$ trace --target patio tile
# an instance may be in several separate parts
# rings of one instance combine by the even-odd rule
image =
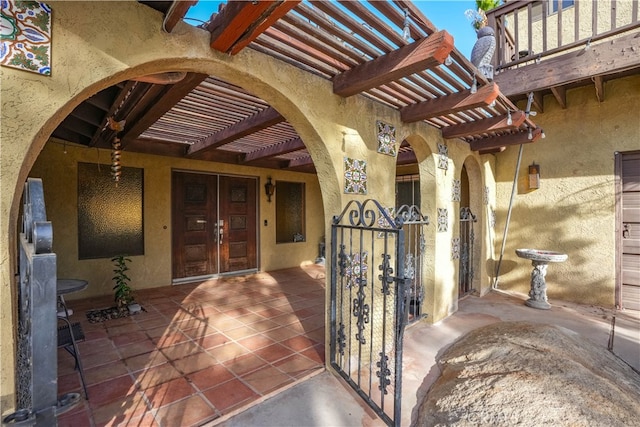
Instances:
[[[75,372],[68,374],[60,376],[58,376],[57,385],[58,395],[61,395],[72,392],[80,392],[82,389],[79,373]]]
[[[293,379],[272,366],[267,366],[242,376],[242,380],[259,393],[263,395],[292,382],[293,382]]]
[[[298,352],[300,352],[317,344],[317,342],[303,335],[299,335],[294,337],[281,341],[281,344],[286,346]]]
[[[100,353],[107,351],[111,351],[115,348],[112,341],[106,337],[88,341],[89,340],[82,341],[77,343],[80,354],[84,357],[88,356],[93,354]]]
[[[164,383],[157,386],[151,387],[143,391],[144,394],[153,408],[159,408],[183,399],[192,395],[195,391],[191,384],[184,377],[180,377]]]
[[[199,324],[195,327],[187,329],[183,327],[179,328],[183,333],[193,339],[197,339],[211,334],[218,333],[219,331],[207,324]]]
[[[223,412],[227,412],[241,405],[249,402],[258,398],[260,396],[253,391],[246,385],[236,378],[220,385],[204,391],[203,394],[215,407],[217,409]]]
[[[198,389],[203,390],[216,386],[235,378],[232,372],[227,369],[226,367],[221,364],[216,364],[186,376]]]
[[[204,351],[202,348],[192,341],[185,341],[187,342],[180,343],[173,346],[162,348],[159,350],[170,360],[178,360],[190,355]]]
[[[84,376],[87,385],[97,384],[105,381],[125,375],[130,375],[126,365],[122,361],[118,360],[108,364],[84,370]]]
[[[136,384],[140,389],[145,390],[147,389],[180,377],[183,375],[169,363],[165,363],[151,368],[136,372],[135,374],[136,378]]]
[[[118,348],[118,352],[123,360],[137,355],[153,352],[156,348],[155,344],[149,339],[145,339],[145,340],[124,346]]]
[[[207,352],[217,359],[220,362],[224,362],[238,357],[248,353],[249,351],[245,348],[234,342],[229,342],[223,345],[208,349],[207,348]]]
[[[77,411],[63,414],[57,417],[57,427],[66,427],[91,426],[91,412],[87,409],[82,409],[81,411]]]
[[[265,361],[259,357],[251,353],[237,357],[222,364],[234,373],[239,376],[248,372],[253,371],[265,365]]]
[[[292,356],[274,363],[275,366],[282,371],[296,378],[300,378],[321,367],[319,364],[310,359],[300,355],[292,355]]]
[[[201,370],[217,363],[215,358],[208,354],[209,353],[201,352],[174,361],[173,365],[184,375]]]
[[[184,427],[200,425],[206,421],[212,420],[218,416],[215,410],[199,395],[192,395],[192,396],[161,408],[157,412],[155,417],[162,426],[180,426]]]
[[[139,330],[137,331],[126,332],[116,336],[112,336],[111,340],[116,347],[120,347],[128,345],[137,342],[148,339],[147,335],[142,331]]]
[[[215,333],[208,335],[194,339],[194,342],[200,346],[205,349],[209,349],[215,347],[231,342],[231,339],[225,335],[221,333]]]
[[[273,340],[262,334],[260,334],[240,339],[237,342],[241,345],[252,351],[262,348],[266,347],[275,343]]]
[[[135,372],[144,369],[146,369],[168,362],[168,359],[158,350],[154,350],[154,351],[130,357],[131,358],[124,359],[124,362],[128,368],[131,372]]]
[[[111,325],[107,327],[107,332],[110,338],[112,337],[124,334],[132,333],[140,330],[140,326],[135,322],[131,321],[120,325],[115,326]]]
[[[94,367],[104,365],[118,360],[121,358],[115,348],[98,353],[87,355],[83,354],[82,351],[79,351],[81,358],[83,367],[85,370]],[[67,355],[69,356],[73,361],[73,357],[71,355]]]
[[[169,333],[179,330],[172,324],[168,325],[158,326],[145,330],[146,335],[153,340],[161,337]]]
[[[137,419],[150,411],[148,406],[140,392],[136,392],[129,395],[124,398],[115,400],[92,410],[93,419],[96,425],[112,425],[114,426],[126,423],[130,420]],[[85,424],[77,424],[79,426]]]
[[[93,385],[87,387],[90,398],[89,402],[92,408],[96,408],[119,399],[123,399],[127,396],[135,394],[136,391],[133,380],[128,374]]]
[[[264,332],[272,330],[280,327],[281,326],[277,323],[273,321],[269,320],[264,320],[251,324],[251,328],[261,332]]]
[[[258,333],[258,331],[248,326],[242,326],[240,327],[225,331],[224,334],[229,337],[235,340],[254,335]]]
[[[293,337],[299,335],[299,332],[288,327],[283,327],[285,326],[270,330],[264,333],[264,335],[275,341],[282,341]]]
[[[292,350],[282,345],[278,344],[272,344],[272,345],[256,350],[254,353],[263,359],[271,363],[289,356],[293,354]]]
[[[178,330],[169,330],[164,334],[159,337],[151,339],[157,346],[161,348],[173,346],[173,345],[184,342],[189,340],[190,338]]]
[[[319,364],[325,364],[325,346],[322,344],[318,344],[301,352],[302,355],[306,357]]]

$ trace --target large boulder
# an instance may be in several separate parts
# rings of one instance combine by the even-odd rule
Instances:
[[[503,322],[476,329],[445,350],[438,362],[442,374],[431,388],[419,409],[414,426],[539,426],[543,425],[564,426],[640,426],[640,375],[615,355],[583,338],[576,333],[560,327],[522,322]]]

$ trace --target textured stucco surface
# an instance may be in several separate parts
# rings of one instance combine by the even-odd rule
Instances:
[[[550,264],[547,273],[547,293],[550,298],[614,307],[615,272],[615,203],[614,153],[640,149],[640,123],[637,118],[640,107],[640,78],[636,76],[610,81],[605,84],[605,102],[598,103],[593,87],[569,90],[567,94],[567,109],[563,111],[553,99],[545,98],[545,112],[537,115],[534,121],[545,130],[546,138],[524,146],[523,154],[506,247],[498,287],[526,293],[530,290],[531,262],[516,256],[515,249],[527,248],[557,251],[568,254],[567,262]],[[512,147],[497,156],[498,221],[496,247],[501,245],[519,147]],[[527,190],[528,166],[534,162],[541,166],[541,189]]]
[[[451,201],[451,180],[460,176],[460,169],[470,156],[477,165],[482,182],[474,184],[472,192],[492,181],[492,159],[470,154],[467,145],[459,141],[447,141],[450,153],[449,170],[437,169],[437,142],[443,142],[439,131],[422,123],[402,125],[398,112],[359,96],[344,98],[333,95],[331,83],[249,49],[233,57],[212,51],[209,47],[209,35],[205,31],[180,23],[171,34],[161,32],[161,14],[136,2],[76,2],[50,1],[53,12],[52,36],[53,40],[52,76],[46,77],[4,67],[0,68],[2,83],[2,106],[0,166],[2,189],[0,196],[0,356],[1,412],[6,413],[13,405],[15,267],[17,222],[22,184],[29,174],[55,127],[83,100],[104,88],[133,77],[166,71],[195,71],[209,74],[243,87],[270,103],[292,124],[311,153],[317,172],[317,181],[307,181],[310,207],[324,212],[323,235],[330,236],[330,220],[349,200],[375,198],[385,205],[393,205],[394,193],[395,158],[377,154],[375,120],[382,120],[397,127],[397,140],[408,139],[420,161],[423,212],[432,220],[426,244],[430,251],[425,272],[429,301],[425,309],[431,321],[437,321],[455,309],[457,262],[451,261],[451,243],[459,205]],[[123,165],[153,165],[145,168],[160,189],[169,187],[168,167],[238,173],[236,167],[193,162],[181,163],[156,156],[123,155]],[[44,182],[45,188],[65,188],[74,177],[75,162],[60,159],[60,146],[47,147],[37,170],[46,171],[53,183]],[[367,196],[356,196],[343,194],[343,160],[344,156],[366,160],[369,177]],[[145,286],[166,284],[166,271],[151,266],[167,259],[166,247],[149,248],[144,260],[137,260]],[[157,232],[159,242],[166,242],[169,232],[162,227],[169,222],[170,210],[160,210],[152,216],[145,210],[147,232]],[[448,232],[435,233],[436,208],[449,209]],[[264,253],[260,263],[275,268],[287,266],[279,263],[288,249],[283,252]],[[56,224],[53,245],[74,254],[70,239],[57,238],[66,225]],[[492,243],[484,241],[480,261],[482,287],[487,276],[486,265]],[[87,270],[95,266],[89,262],[85,268],[61,255],[61,275],[77,267]],[[261,204],[260,225],[265,218],[273,225],[273,207]],[[167,193],[147,195],[151,204],[167,205]],[[316,256],[317,243],[312,240],[304,257]],[[281,172],[274,179],[293,179],[299,176]],[[269,231],[261,227],[261,239],[271,240]],[[488,238],[490,233],[476,234],[477,243]],[[266,171],[246,170],[264,179]],[[480,211],[478,220],[486,222],[486,215]],[[83,151],[82,158],[95,155]],[[61,164],[45,164],[47,159]],[[104,151],[101,160],[108,158]]]

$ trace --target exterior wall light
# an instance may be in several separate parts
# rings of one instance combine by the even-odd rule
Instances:
[[[540,188],[540,165],[535,164],[535,162],[528,166],[528,181],[529,189],[531,190]]]
[[[273,195],[275,191],[275,185],[271,182],[272,178],[271,177],[267,177],[267,181],[264,186],[265,190],[265,193],[267,197],[267,201],[271,203],[271,198]]]

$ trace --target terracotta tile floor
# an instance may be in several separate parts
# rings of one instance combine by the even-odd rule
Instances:
[[[67,301],[73,311],[72,320],[81,322],[86,339],[78,344],[90,398],[72,410],[58,417],[58,426],[196,426],[228,414],[308,375],[324,367],[325,275],[323,266],[312,265],[303,267],[239,277],[230,277],[193,284],[188,284],[136,291],[136,298],[146,311],[133,316],[92,324],[87,321],[85,311],[112,306],[112,297]],[[74,359],[61,348],[58,353],[58,394],[80,391],[82,387],[78,371],[74,369]]]

